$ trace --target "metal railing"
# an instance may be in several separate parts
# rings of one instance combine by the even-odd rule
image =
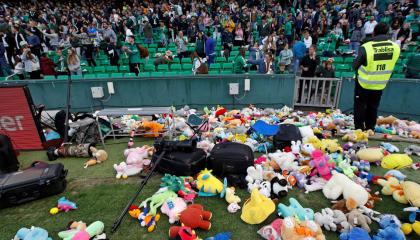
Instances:
[[[294,107],[295,106],[322,107],[331,108],[331,107],[336,108],[340,99],[341,83],[342,80],[339,78],[317,78],[295,77]]]

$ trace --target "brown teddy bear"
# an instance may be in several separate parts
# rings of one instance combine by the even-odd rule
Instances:
[[[108,159],[108,155],[106,151],[104,150],[99,150],[92,146],[91,145],[90,150],[92,154],[92,158],[90,159],[84,164],[84,168],[87,168],[88,166],[92,166],[107,160]]]
[[[361,211],[357,209],[353,209],[353,210],[346,214],[348,221],[353,227],[357,226],[361,226],[364,229],[369,233],[371,230],[369,226],[372,222],[372,221],[368,216],[364,215]]]

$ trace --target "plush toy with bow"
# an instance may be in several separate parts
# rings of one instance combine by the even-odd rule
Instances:
[[[327,180],[331,179],[331,171],[334,167],[334,163],[328,163],[329,157],[326,155],[320,150],[316,150],[312,152],[312,159],[310,162],[310,166],[313,167],[313,172],[312,170],[311,176],[313,176],[317,174]]]

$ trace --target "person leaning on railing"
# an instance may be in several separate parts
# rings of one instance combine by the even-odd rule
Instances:
[[[378,107],[381,99],[382,91],[387,85],[400,54],[400,47],[395,43],[391,41],[388,35],[389,27],[386,23],[378,23],[373,30],[373,38],[369,39],[360,47],[358,55],[353,63],[353,67],[356,72],[356,77],[354,97],[354,123],[356,129],[369,130],[373,130],[376,124]]]

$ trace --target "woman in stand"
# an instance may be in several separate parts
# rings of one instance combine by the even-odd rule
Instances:
[[[67,64],[68,70],[69,70],[71,75],[81,75],[82,73],[81,67],[80,64],[80,59],[77,55],[76,51],[74,48],[70,48],[68,49]]]

